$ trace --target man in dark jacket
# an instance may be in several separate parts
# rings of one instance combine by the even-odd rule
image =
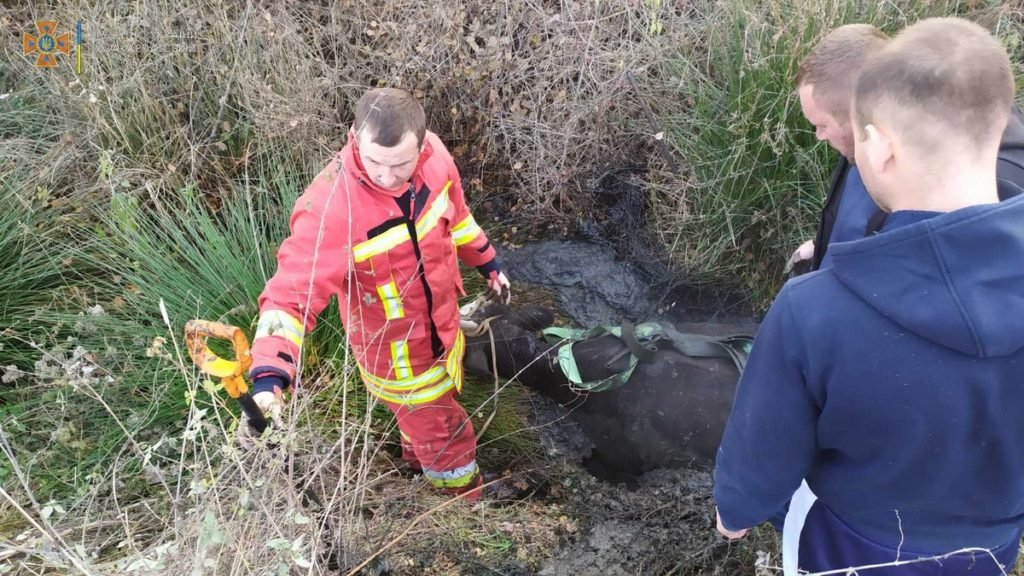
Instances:
[[[982,28],[959,19],[930,19],[909,27],[867,62],[855,86],[852,109],[857,164],[873,201],[890,214],[880,234],[831,246],[831,266],[788,282],[766,315],[742,377],[716,462],[714,491],[721,533],[738,538],[792,499],[782,536],[785,574],[835,570],[900,561],[900,567],[871,569],[871,575],[1001,574],[1014,564],[1024,522],[1024,421],[1018,414],[1024,403],[1024,329],[1024,271],[1016,258],[1024,253],[1024,197],[999,202],[996,168],[999,145],[1013,97],[1013,81],[1006,51]],[[935,560],[908,562],[964,550],[976,550]],[[797,314],[796,307],[809,303],[815,314]]]
[[[820,41],[800,65],[796,80],[801,107],[804,115],[814,127],[817,139],[827,141],[841,156],[833,172],[828,195],[823,207],[816,238],[807,241],[796,250],[787,265],[787,272],[790,267],[817,269],[821,267],[829,243],[863,238],[865,224],[876,208],[867,193],[855,163],[853,131],[849,121],[849,104],[855,80],[865,60],[885,47],[889,40],[883,32],[868,24],[850,24],[835,29]]]
[[[801,63],[796,82],[804,116],[814,125],[818,139],[826,141],[841,154],[831,177],[829,191],[822,209],[815,238],[804,243],[794,252],[787,266],[787,273],[791,268],[816,270],[829,264],[828,249],[831,244],[857,239],[880,230],[886,214],[875,205],[866,191],[854,158],[853,131],[849,121],[849,103],[853,84],[865,59],[883,48],[889,39],[872,25],[852,24],[837,28],[826,36]],[[1000,179],[1016,186],[1000,186],[1000,198],[1004,199],[1020,187],[1024,189],[1024,115],[1015,105],[1002,138],[997,169]]]

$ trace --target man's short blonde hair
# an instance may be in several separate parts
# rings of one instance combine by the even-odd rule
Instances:
[[[910,145],[927,152],[936,152],[945,144],[952,142],[965,154],[997,145],[1006,125],[1014,96],[1014,82],[1007,52],[993,36],[976,24],[957,18],[932,18],[913,24],[897,35],[885,49],[868,59],[855,85],[852,115],[858,129],[883,121],[899,134]]]
[[[813,86],[812,96],[817,104],[822,107],[843,126],[849,122],[849,107],[855,81],[865,61],[886,46],[889,39],[883,32],[869,24],[849,24],[834,29],[821,40],[799,66],[796,82],[798,88],[808,84]]]

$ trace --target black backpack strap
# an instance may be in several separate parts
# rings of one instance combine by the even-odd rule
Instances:
[[[1022,158],[1012,158],[1009,152],[1005,157],[1000,156],[997,161],[997,183],[1000,202],[1020,194],[1021,188],[1024,188],[1024,150],[1019,151],[1012,151],[1021,153]]]
[[[1018,184],[1013,181],[1006,179],[1001,178],[997,178],[997,187],[999,200],[1003,201],[1020,195],[1024,195],[1024,189],[1020,186],[1024,186],[1024,178],[1020,179],[1021,184]],[[1022,171],[1022,175],[1024,175],[1024,171]]]
[[[997,165],[997,176],[999,187],[999,200],[1002,201],[1020,194],[1021,188],[1024,188],[1024,116],[1018,106],[1014,104],[1000,143]]]
[[[881,209],[877,209],[868,220],[864,233],[865,237],[871,236],[880,232],[886,221],[888,216],[888,213]]]
[[[811,264],[811,270],[818,270],[826,253],[838,213],[839,206],[845,187],[846,179],[851,165],[845,157],[841,156],[832,174],[830,186],[827,198],[821,212],[814,242],[814,252]]]

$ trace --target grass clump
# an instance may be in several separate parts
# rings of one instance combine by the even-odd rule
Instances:
[[[0,367],[13,367],[3,381],[7,385],[16,379],[15,371],[30,368],[33,360],[28,344],[45,332],[34,319],[38,312],[50,304],[51,291],[66,285],[66,275],[73,275],[65,260],[66,256],[52,249],[58,218],[42,206],[38,198],[24,194],[13,185],[21,175],[15,174],[0,185],[0,327]]]

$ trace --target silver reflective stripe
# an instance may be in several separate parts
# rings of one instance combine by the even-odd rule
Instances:
[[[370,393],[379,398],[389,402],[408,405],[422,404],[435,400],[454,387],[453,379],[447,378],[434,385],[414,393],[391,393],[384,389],[379,388],[375,386],[369,381],[365,381],[366,388]]]
[[[366,381],[378,387],[392,391],[403,391],[412,390],[437,381],[446,375],[444,366],[436,366],[421,374],[407,380],[389,380],[375,376],[360,367],[361,373]]]
[[[391,343],[391,349],[393,369],[397,380],[406,380],[413,377],[413,372],[409,358],[409,349],[406,341],[397,341]]]
[[[382,254],[410,240],[408,228],[405,224],[399,224],[380,235],[357,245],[353,248],[354,258],[356,262],[363,262],[378,254]]]
[[[378,292],[385,310],[386,319],[391,320],[405,317],[403,302],[400,297],[396,283],[392,281],[388,283],[378,286]]]
[[[475,473],[477,469],[477,465],[475,460],[466,465],[449,471],[436,471],[424,468],[423,473],[430,480],[449,482],[459,480]]]
[[[267,310],[261,314],[257,327],[255,338],[277,335],[283,337],[297,346],[301,348],[304,336],[302,325],[300,321],[284,311],[276,310]]]

